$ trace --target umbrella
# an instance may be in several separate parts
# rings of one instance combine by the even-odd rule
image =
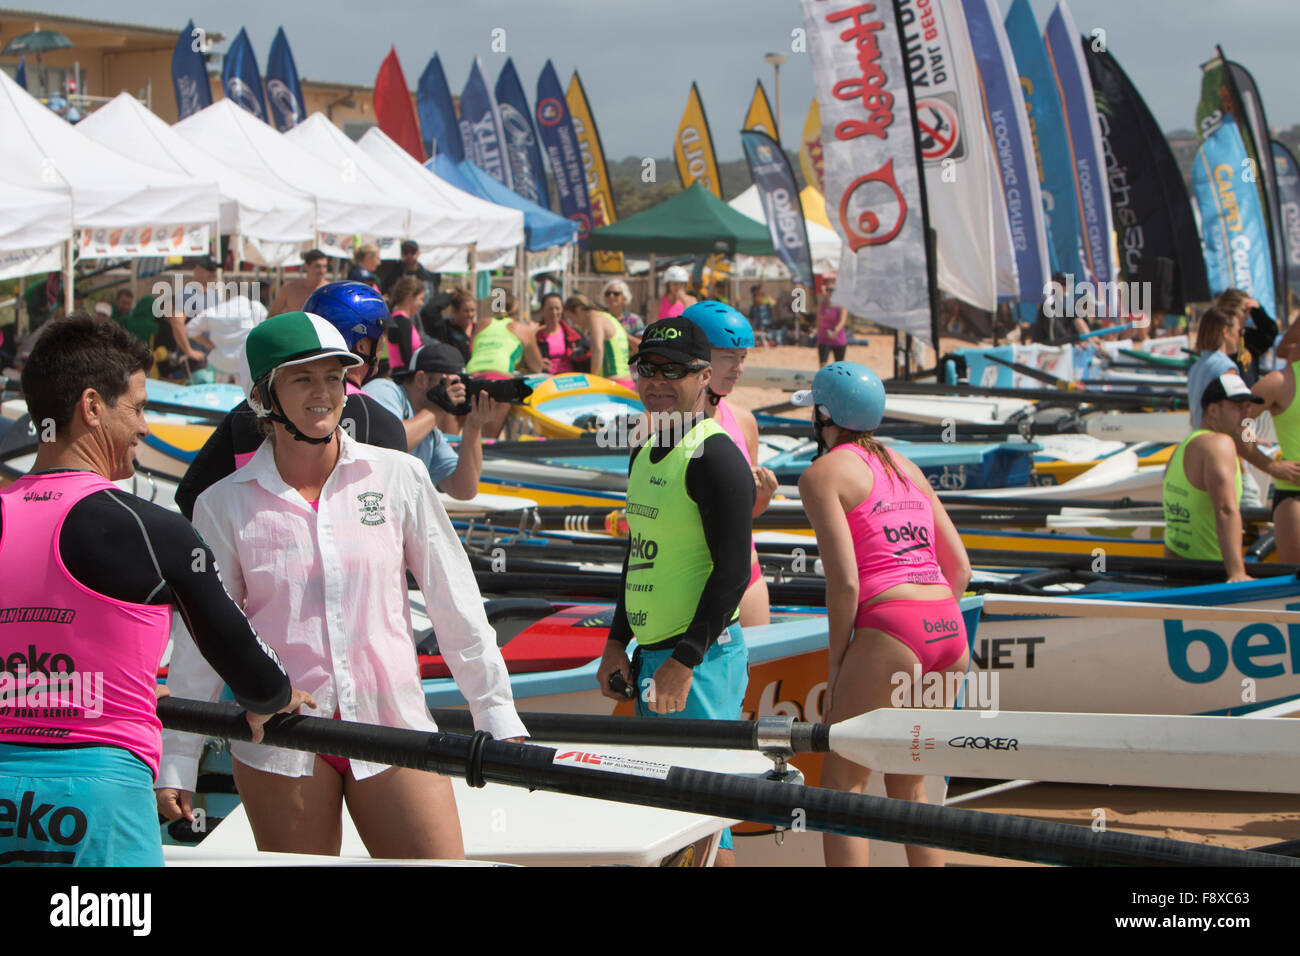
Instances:
[[[53,30],[37,30],[15,37],[6,44],[0,55],[9,55],[16,56],[29,53],[39,54],[53,50],[70,48],[74,45],[65,35]]]
[[[39,29],[15,37],[0,51],[0,55],[23,55],[33,52],[37,58],[37,70],[42,90],[47,89],[41,58],[41,54],[54,50],[70,48],[74,45],[67,37],[57,31]]]

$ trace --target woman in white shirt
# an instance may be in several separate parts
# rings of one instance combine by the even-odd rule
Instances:
[[[425,705],[411,633],[404,572],[409,569],[421,586],[445,657],[479,728],[500,738],[520,739],[526,732],[514,708],[506,667],[486,618],[472,570],[422,464],[410,455],[353,442],[339,426],[344,398],[344,369],[359,362],[332,324],[301,311],[273,317],[252,330],[246,343],[251,407],[273,430],[248,464],[210,488],[197,500],[194,522],[216,555],[226,587],[282,661],[296,685],[312,692],[322,711],[352,721],[435,731]],[[452,789],[448,779],[429,773],[234,742],[232,749],[236,781],[260,850],[338,855],[341,844],[341,811],[344,801],[371,856],[386,858],[460,858],[464,853]],[[168,733],[158,783],[160,804],[194,788],[201,741],[193,736]],[[215,700],[222,684],[186,638],[175,642],[168,683],[174,696]]]

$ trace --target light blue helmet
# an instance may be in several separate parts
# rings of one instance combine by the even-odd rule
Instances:
[[[682,317],[695,323],[706,335],[712,348],[754,348],[753,329],[744,315],[730,305],[712,300],[703,300],[683,311]]]
[[[865,366],[855,362],[842,361],[832,363],[822,368],[814,377],[811,389],[795,393],[791,402],[798,406],[816,405],[823,408],[835,425],[853,432],[873,432],[881,423],[884,416],[886,396],[884,386],[877,374]]]

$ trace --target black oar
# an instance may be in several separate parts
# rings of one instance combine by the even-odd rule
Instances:
[[[788,829],[796,820],[810,830],[1064,865],[1135,865],[1274,866],[1299,864],[1290,858],[998,815],[659,764],[639,767],[644,776],[568,763],[560,752],[551,748],[492,740],[486,733],[467,736],[382,727],[317,717],[280,715],[267,722],[263,744],[464,777],[474,787],[491,782],[640,805],[745,820]],[[238,706],[166,698],[158,702],[158,714],[168,729],[234,740],[250,740],[251,732]]]
[[[1093,391],[1073,393],[1055,389],[1024,389],[940,384],[898,383],[889,387],[891,392],[902,395],[910,394],[938,397],[949,395],[986,398],[991,397],[1019,398],[1031,402],[1070,403],[1091,404],[1099,406],[1137,409],[1156,408],[1171,410],[1187,410],[1188,402],[1185,394],[1123,390]]]

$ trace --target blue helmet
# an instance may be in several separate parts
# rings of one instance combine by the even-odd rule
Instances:
[[[796,393],[792,400],[793,404],[803,406],[814,405],[823,407],[835,425],[852,432],[868,432],[876,429],[884,418],[886,396],[884,386],[877,374],[867,367],[855,362],[842,361],[829,364],[818,371],[813,380],[812,389]]]
[[[313,292],[303,305],[303,311],[319,316],[337,328],[343,336],[349,348],[354,350],[359,341],[366,338],[379,339],[383,337],[385,328],[391,321],[387,305],[382,295],[369,285],[354,281],[341,281],[328,284]]]
[[[751,325],[743,314],[728,304],[711,300],[703,300],[683,311],[682,317],[695,323],[706,335],[711,346],[715,348],[740,348],[747,349],[755,347]]]

